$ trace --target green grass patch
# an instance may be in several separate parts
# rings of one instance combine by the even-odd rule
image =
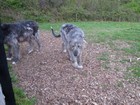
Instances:
[[[15,96],[16,100],[16,104],[19,105],[34,105],[36,100],[34,99],[36,98],[29,98],[31,99],[27,98],[27,97],[22,89],[19,88],[15,86],[14,89]]]
[[[96,58],[102,62],[101,65],[105,70],[107,70],[111,67],[108,66],[109,62],[109,56],[108,52],[104,52],[98,57]]]
[[[36,98],[28,98],[24,91],[23,89],[22,91],[22,89],[18,87],[18,78],[14,72],[12,70],[12,66],[9,64],[8,66],[10,74],[11,79],[12,81],[14,93],[16,102],[16,105],[35,105],[36,100],[34,99]]]
[[[131,47],[129,48],[125,48],[121,50],[123,50],[127,53],[130,54],[134,55],[132,56],[140,57],[140,42],[136,41],[135,42],[131,42]]]
[[[96,58],[99,60],[105,61],[109,61],[109,54],[107,52],[103,52],[105,53],[102,53],[100,57]]]
[[[135,62],[135,64],[129,68],[127,69],[133,72],[131,73],[133,73],[135,77],[140,77],[140,61],[136,61],[138,62]]]
[[[130,62],[130,59],[123,59],[119,61],[124,64],[124,63],[129,62]]]

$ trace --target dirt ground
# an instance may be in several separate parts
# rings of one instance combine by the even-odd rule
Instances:
[[[68,58],[67,54],[62,52],[61,43],[61,39],[53,37],[50,32],[46,31],[41,31],[40,37],[41,43],[41,52],[35,51],[31,54],[27,54],[27,43],[21,45],[21,59],[19,63],[15,65],[13,65],[13,69],[17,75],[19,79],[19,84],[25,91],[28,97],[36,97],[37,101],[36,105],[140,105],[140,83],[138,79],[133,78],[129,78],[127,69],[132,63],[128,61],[124,62],[120,62],[126,59],[130,59],[122,54],[124,53],[120,51],[115,51],[105,44],[100,44],[92,43],[88,42],[83,54],[83,63],[84,69],[77,69],[73,68],[71,63]],[[101,60],[101,57],[105,57],[102,55],[107,52],[108,56],[105,60]],[[120,46],[117,41],[116,47],[125,46],[121,42]]]

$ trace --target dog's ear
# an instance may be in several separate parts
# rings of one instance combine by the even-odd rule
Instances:
[[[73,46],[73,44],[71,40],[67,43],[69,43],[69,46]]]
[[[72,45],[73,43],[72,39],[71,41],[70,39],[69,44]]]

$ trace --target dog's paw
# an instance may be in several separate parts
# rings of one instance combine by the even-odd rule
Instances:
[[[16,65],[16,62],[13,61],[12,64],[15,65]]]
[[[8,61],[11,61],[13,59],[11,58],[7,58]]]
[[[33,52],[33,49],[32,49],[28,51],[28,55],[29,54]]]
[[[69,60],[72,61],[74,60],[70,57]]]
[[[66,49],[62,51],[65,53],[68,51]]]
[[[81,69],[84,67],[82,65],[77,65],[79,66],[76,68]]]
[[[140,60],[140,58],[137,58],[137,61]]]
[[[79,63],[75,62],[72,64],[76,69],[78,65],[78,64]]]
[[[40,52],[41,52],[41,49],[38,49],[35,51]]]
[[[74,67],[78,69],[82,69],[84,67],[82,65],[78,65],[78,63],[76,62],[72,64],[73,66]]]
[[[84,67],[82,65],[78,65],[78,63],[76,62],[72,64],[73,66],[74,67],[78,69],[82,69]]]

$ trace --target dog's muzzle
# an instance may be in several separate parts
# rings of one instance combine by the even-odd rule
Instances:
[[[78,51],[76,49],[74,52],[74,56],[78,56]]]

